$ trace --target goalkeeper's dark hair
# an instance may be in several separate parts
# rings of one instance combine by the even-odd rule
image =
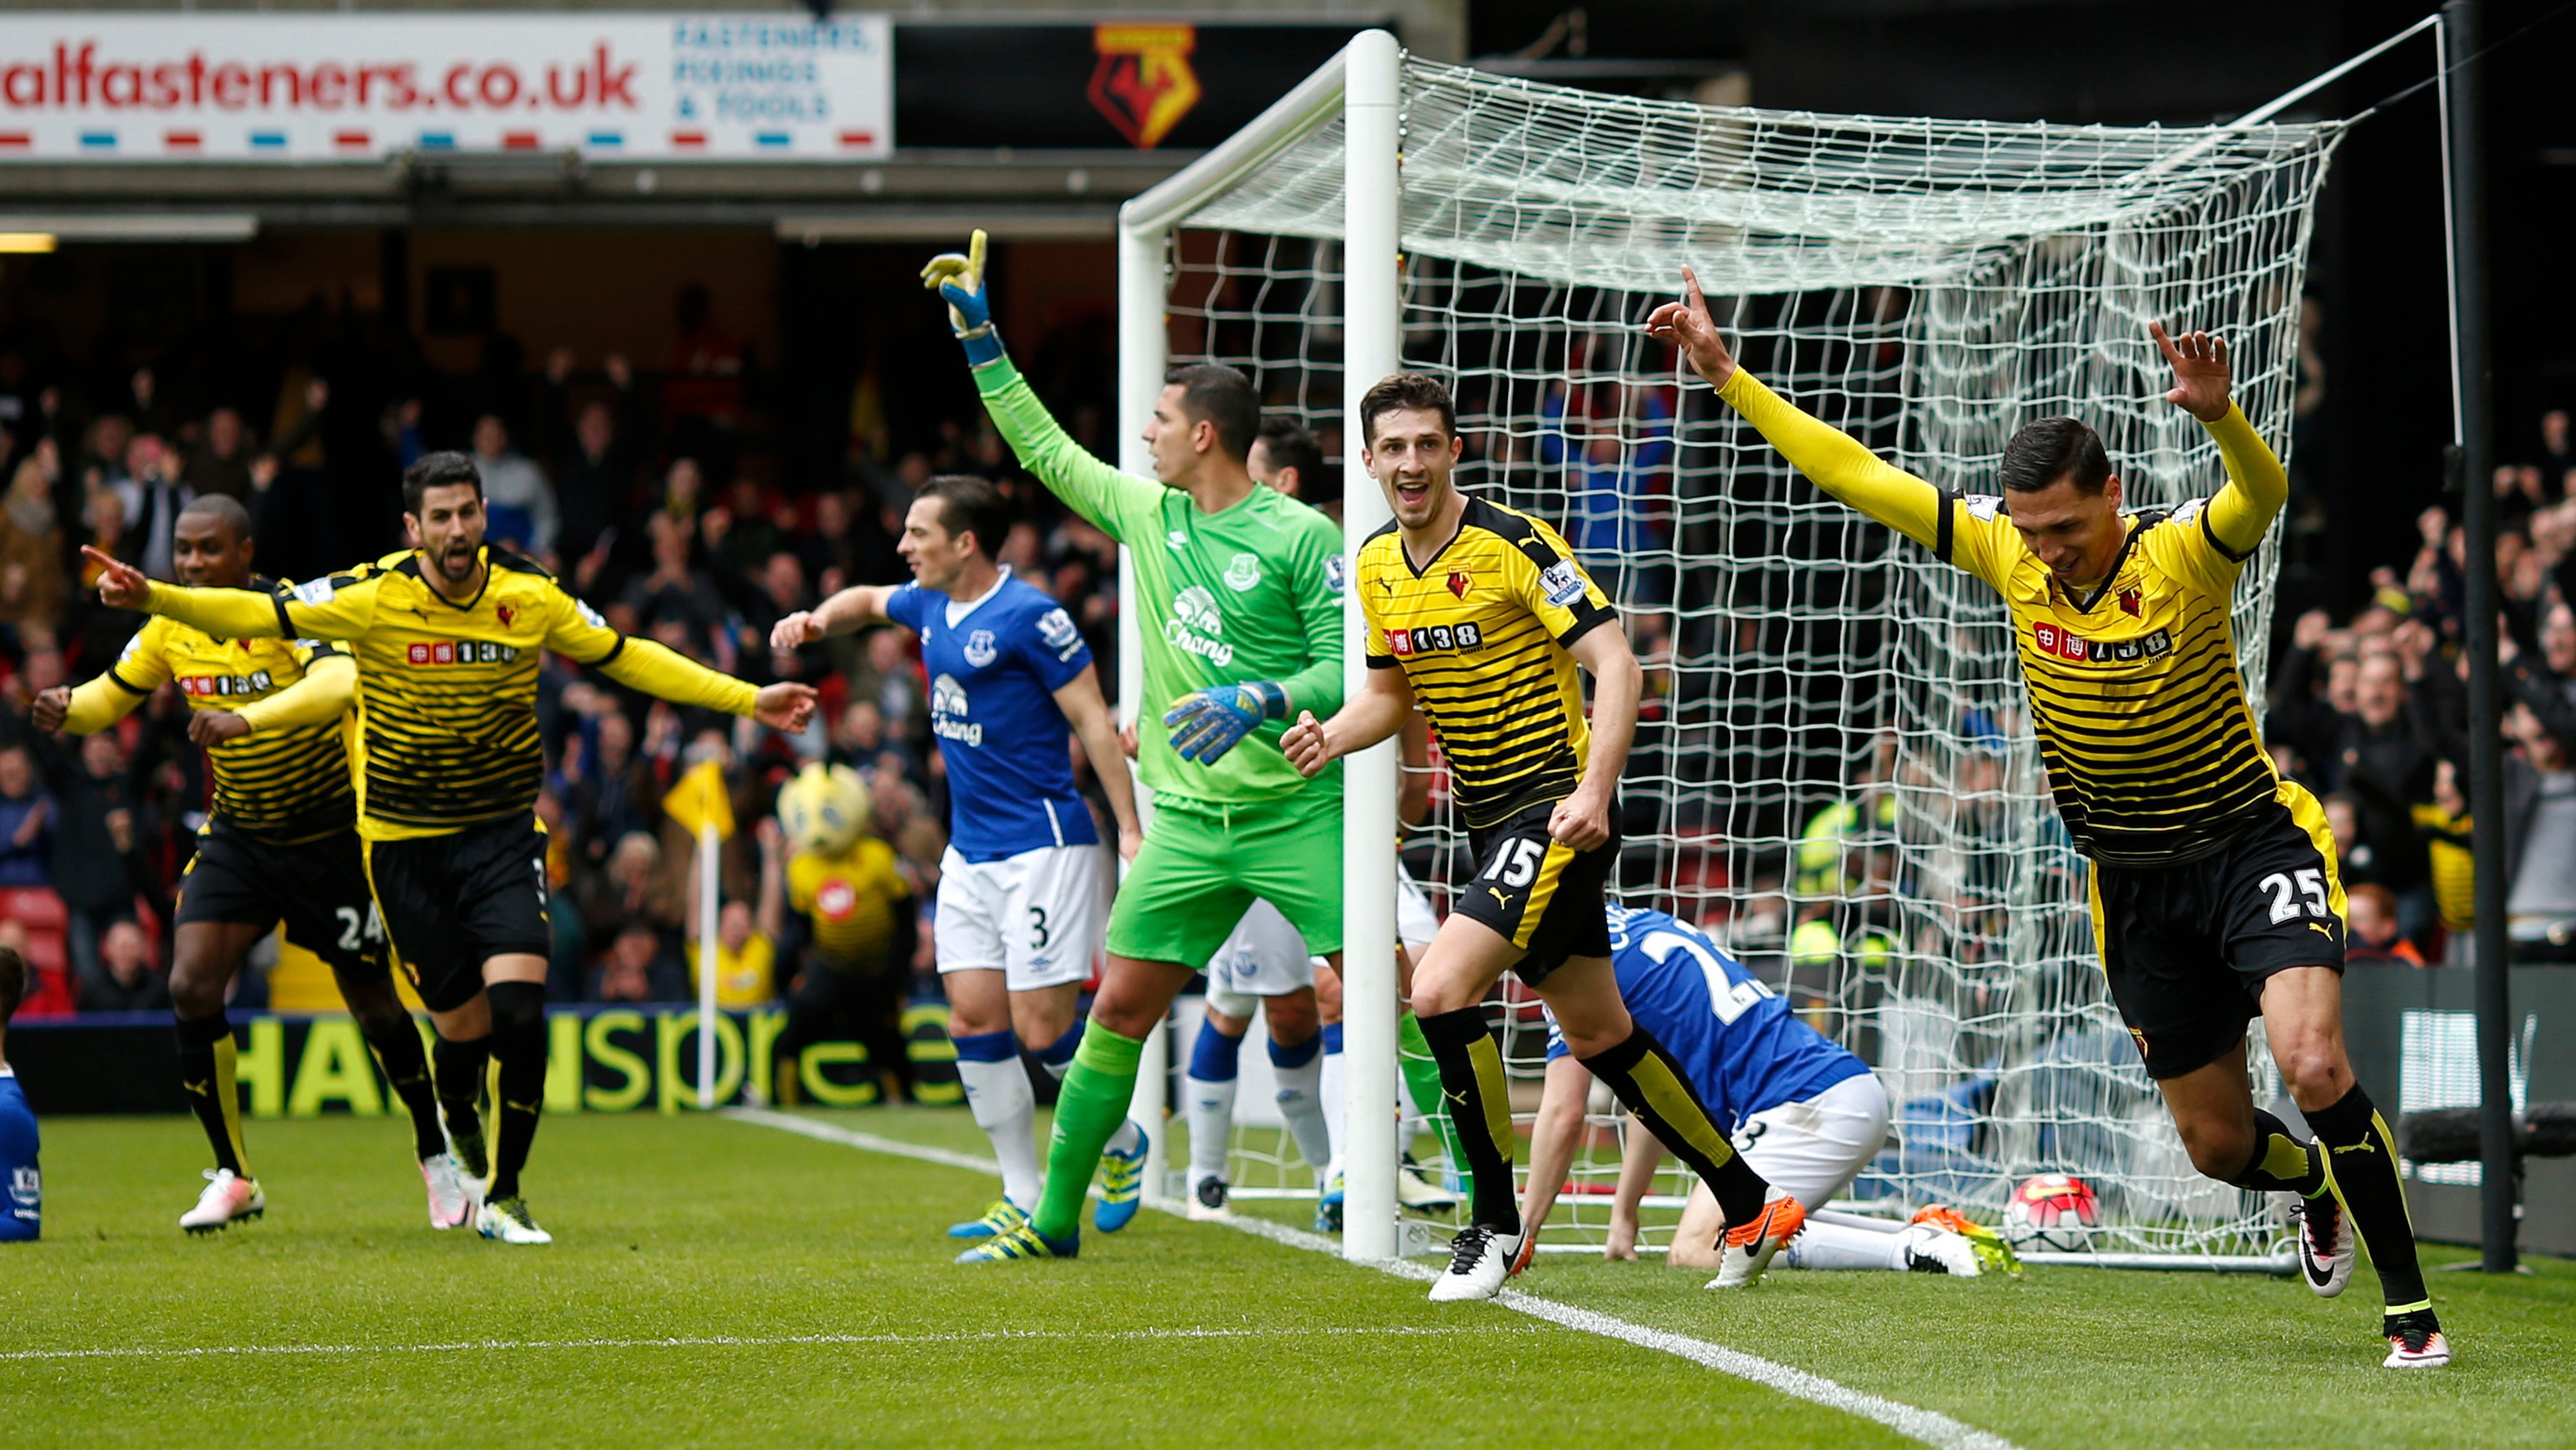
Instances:
[[[479,499],[483,494],[483,482],[477,467],[468,455],[455,451],[441,451],[423,455],[406,469],[402,477],[402,489],[405,512],[417,517],[422,511],[424,494],[428,489],[471,484]]]
[[[2063,477],[2078,494],[2089,496],[2101,493],[2112,473],[2101,439],[2089,425],[2072,417],[2055,416],[2037,419],[2018,428],[2007,443],[1999,467],[2000,481],[2005,491],[2031,493],[2046,490]]]
[[[1341,498],[1338,474],[1328,470],[1322,447],[1311,431],[1293,416],[1275,413],[1264,418],[1258,435],[1272,470],[1296,470],[1299,498],[1311,505]]]
[[[1438,412],[1446,435],[1457,437],[1455,406],[1449,390],[1432,376],[1415,372],[1399,372],[1380,380],[1363,395],[1360,406],[1363,440],[1371,446],[1375,443],[1375,422],[1383,415],[1396,410],[1414,409]]]
[[[1173,367],[1166,372],[1164,384],[1182,388],[1181,409],[1190,422],[1206,422],[1214,426],[1219,450],[1237,463],[1245,463],[1262,422],[1260,399],[1248,378],[1237,369],[1219,364],[1192,364]]]
[[[27,976],[24,959],[15,947],[0,945],[0,1025],[6,1025],[25,997]]]
[[[938,475],[926,482],[916,497],[938,500],[940,525],[953,537],[972,533],[979,551],[988,561],[997,560],[1014,520],[1011,504],[990,480],[970,475]]]

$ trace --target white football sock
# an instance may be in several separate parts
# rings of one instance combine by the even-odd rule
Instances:
[[[1035,1208],[1041,1189],[1040,1161],[1034,1139],[1034,1098],[1021,1062],[1015,1056],[1008,1061],[957,1061],[957,1065],[975,1123],[989,1136],[1002,1173],[1004,1197],[1024,1209]]]
[[[1321,1104],[1325,1126],[1331,1147],[1322,1181],[1322,1187],[1329,1187],[1333,1177],[1343,1172],[1342,1149],[1347,1140],[1346,1060],[1339,1043],[1340,1033],[1338,1025],[1325,1029],[1326,1048],[1321,1058],[1317,1096]]]
[[[1142,1144],[1143,1134],[1139,1125],[1131,1118],[1123,1121],[1104,1146],[1104,1151],[1131,1155],[1137,1152]]]
[[[1811,1218],[1797,1237],[1782,1251],[1781,1260],[1787,1267],[1817,1270],[1903,1270],[1907,1268],[1906,1242],[1897,1224],[1884,1231],[1838,1223],[1819,1223]]]
[[[1297,1066],[1281,1066],[1274,1060],[1274,1074],[1277,1080],[1276,1101],[1303,1159],[1317,1173],[1319,1188],[1334,1155],[1334,1144],[1320,1092],[1326,1058],[1319,1052]]]
[[[1193,1189],[1204,1177],[1226,1177],[1232,1120],[1238,1084],[1236,1079],[1212,1081],[1192,1076],[1185,1078],[1187,1096],[1186,1113],[1190,1134],[1190,1183]]]

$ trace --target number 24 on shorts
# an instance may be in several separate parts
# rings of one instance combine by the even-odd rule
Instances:
[[[2306,898],[2305,911],[2310,916],[2324,918],[2330,915],[2329,901],[2321,868],[2306,868],[2293,873],[2274,873],[2260,880],[2258,889],[2271,893],[2273,900],[2270,910],[2270,921],[2276,924],[2298,919],[2302,909],[2300,902],[2294,899],[2294,891]]]

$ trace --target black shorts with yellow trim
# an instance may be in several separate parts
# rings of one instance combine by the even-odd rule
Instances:
[[[369,892],[360,843],[354,829],[284,845],[263,840],[217,816],[198,834],[195,854],[180,881],[174,921],[179,927],[199,922],[254,926],[264,931],[283,922],[286,939],[320,957],[336,974],[382,978],[388,971],[384,933]]]
[[[2111,993],[2153,1079],[2175,1078],[2211,1063],[2237,1047],[2271,976],[2291,968],[2321,966],[2340,972],[2344,966],[2346,901],[2325,816],[2315,798],[2295,783],[2285,782],[2248,828],[2215,853],[2186,863],[2162,867],[2093,866],[2090,900],[2095,932]]]
[[[548,837],[531,815],[468,826],[442,835],[365,843],[366,870],[392,947],[428,1009],[443,1012],[463,1007],[484,989],[484,963],[497,955],[550,955],[552,943],[545,864]]]
[[[1614,832],[1606,843],[1587,851],[1573,850],[1553,840],[1548,827],[1556,802],[1535,805],[1489,828],[1470,831],[1470,845],[1480,869],[1454,900],[1452,909],[1492,928],[1526,953],[1512,970],[1534,989],[1570,957],[1609,957],[1610,947],[1605,908],[1606,886],[1621,849],[1616,802],[1609,810]]]

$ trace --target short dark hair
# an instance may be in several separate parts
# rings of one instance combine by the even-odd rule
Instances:
[[[1438,412],[1447,435],[1456,436],[1455,406],[1449,390],[1432,376],[1416,372],[1399,372],[1382,379],[1367,390],[1360,403],[1363,441],[1374,443],[1374,424],[1381,415],[1401,409],[1424,409]]]
[[[15,947],[0,945],[0,1025],[5,1025],[12,1017],[26,994],[27,972],[23,957]]]
[[[236,541],[249,538],[252,532],[252,521],[248,510],[236,499],[227,494],[209,493],[192,500],[181,512],[181,518],[191,514],[216,518],[230,528]]]
[[[405,512],[417,516],[422,509],[425,492],[430,489],[465,484],[474,486],[478,499],[483,494],[483,483],[478,468],[467,454],[451,450],[425,454],[406,469],[401,479]]]
[[[938,499],[940,524],[952,536],[972,533],[980,551],[988,560],[997,559],[1013,523],[1011,505],[991,481],[973,475],[942,475],[931,478],[919,491],[918,498]]]
[[[1240,370],[1220,364],[1189,364],[1168,369],[1164,385],[1182,388],[1181,408],[1190,421],[1213,424],[1221,452],[1238,463],[1246,460],[1261,423],[1261,402],[1249,379]]]
[[[2072,417],[2054,416],[2037,419],[2018,428],[2006,445],[1999,468],[2001,486],[2008,492],[2036,492],[2045,490],[2064,477],[2080,495],[2100,494],[2112,473],[2100,437],[2085,423]]]
[[[1340,497],[1339,478],[1328,471],[1322,447],[1311,431],[1292,415],[1274,414],[1263,418],[1258,437],[1273,470],[1295,469],[1298,477],[1300,498],[1310,503]]]

